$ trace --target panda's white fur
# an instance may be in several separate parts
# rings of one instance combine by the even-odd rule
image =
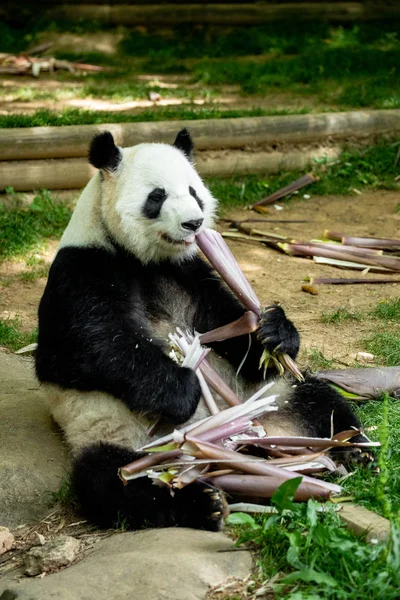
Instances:
[[[197,251],[193,233],[183,230],[181,226],[181,222],[204,218],[203,227],[213,227],[216,206],[216,201],[192,165],[178,148],[165,144],[150,143],[120,150],[122,159],[117,169],[111,172],[104,171],[102,177],[99,172],[93,177],[83,192],[68,226],[60,242],[60,248],[67,246],[86,246],[90,244],[99,244],[106,247],[110,247],[102,225],[102,219],[113,237],[125,248],[136,256],[144,263],[169,259],[180,261],[195,255]],[[151,222],[140,212],[148,194],[155,188],[164,188],[168,196],[168,202],[164,203],[161,209],[160,219]],[[189,187],[194,188],[204,204],[203,211],[189,192]],[[190,240],[188,244],[170,244],[162,235],[166,235],[176,241]]]
[[[238,318],[245,310],[197,254],[195,231],[212,226],[216,208],[216,201],[195,170],[191,158],[191,141],[187,131],[181,131],[173,146],[165,144],[142,144],[126,149],[116,148],[110,133],[94,139],[90,155],[92,163],[100,169],[84,189],[60,244],[39,309],[39,341],[36,363],[37,374],[47,395],[53,416],[60,426],[75,458],[73,480],[80,501],[88,516],[100,525],[109,526],[122,516],[129,526],[158,525],[183,525],[211,529],[218,528],[221,518],[221,497],[209,494],[208,485],[190,485],[172,498],[165,489],[153,487],[145,477],[134,481],[124,488],[117,477],[117,469],[137,457],[134,451],[150,441],[149,432],[155,416],[168,417],[166,424],[157,430],[157,437],[173,428],[173,424],[204,417],[206,413],[200,398],[199,384],[193,372],[176,366],[167,357],[166,336],[178,326],[201,331],[212,329]],[[279,412],[271,415],[266,424],[269,434],[330,434],[332,410],[337,422],[336,429],[346,429],[359,423],[346,405],[329,387],[312,380],[298,387],[279,379],[273,391],[279,393]],[[214,345],[216,365],[243,398],[263,383],[257,363],[263,347],[254,335],[251,350],[239,378],[234,375],[248,348],[247,336]],[[267,347],[272,350],[278,345],[295,358],[299,343],[298,333],[281,308],[274,306],[262,328]],[[148,212],[146,208],[150,198],[155,198],[156,210]]]

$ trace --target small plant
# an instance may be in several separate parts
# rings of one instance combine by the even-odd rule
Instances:
[[[400,364],[400,332],[398,328],[397,331],[384,331],[375,333],[365,341],[365,346],[368,351],[375,355],[381,364],[388,366],[396,366]]]
[[[380,302],[372,312],[372,316],[385,320],[394,320],[400,323],[400,298],[392,300],[387,300]]]
[[[37,342],[37,328],[25,333],[21,328],[21,323],[18,318],[0,319],[0,345],[14,351],[32,343]]]
[[[126,517],[122,517],[122,516],[119,512],[118,515],[117,520],[115,524],[115,529],[119,532],[124,532],[128,530],[128,521]]]
[[[54,201],[50,191],[43,190],[37,194],[29,207],[17,207],[11,210],[4,210],[0,212],[0,229],[2,233],[0,240],[0,259],[11,258],[42,247],[43,242],[47,239],[61,236],[71,216],[71,210],[67,207]]]
[[[347,321],[360,321],[363,316],[361,312],[357,311],[350,311],[347,309],[342,307],[331,313],[326,312],[321,315],[321,321],[326,324],[338,324]]]
[[[305,353],[308,360],[309,366],[311,370],[316,371],[322,369],[329,369],[333,368],[334,364],[334,359],[327,359],[324,355],[319,349],[315,347],[310,347],[312,348],[307,349]]]
[[[78,506],[77,498],[73,490],[71,480],[69,476],[65,476],[61,481],[59,489],[55,492],[50,493],[54,502],[57,502],[64,506],[68,506],[74,508]]]

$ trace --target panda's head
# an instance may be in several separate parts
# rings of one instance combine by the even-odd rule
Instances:
[[[193,143],[187,129],[179,132],[173,145],[157,143],[145,143],[129,148],[122,149],[116,146],[111,132],[105,132],[95,136],[90,146],[89,155],[90,163],[101,171],[101,209],[103,225],[117,242],[144,262],[158,261],[167,259],[180,260],[193,256],[197,251],[195,236],[203,227],[212,227],[216,202],[209,190],[205,186],[192,164]]]

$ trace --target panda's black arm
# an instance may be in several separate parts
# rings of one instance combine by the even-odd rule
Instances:
[[[199,257],[183,266],[180,272],[180,282],[196,300],[197,307],[194,319],[194,327],[198,332],[203,333],[235,321],[243,315],[246,309],[226,286],[212,268]],[[292,323],[287,319],[282,308],[273,304],[273,310],[267,313],[267,317],[263,323],[262,335],[264,342],[260,342],[257,334],[252,334],[250,349],[248,335],[233,338],[226,341],[212,344],[216,352],[227,359],[236,368],[240,365],[247,352],[247,358],[241,370],[242,376],[250,380],[259,380],[263,377],[259,367],[260,357],[265,347],[272,352],[279,344],[281,351],[286,352],[295,358],[299,348],[299,335]]]
[[[132,305],[120,285],[117,292],[106,257],[95,262],[92,250],[62,250],[51,269],[47,286],[39,308],[39,341],[36,359],[36,368],[39,381],[54,383],[62,387],[83,390],[97,390],[110,393],[125,402],[131,410],[161,415],[176,423],[184,422],[195,412],[201,393],[197,377],[192,370],[179,367],[154,342],[146,329],[146,321],[139,315],[132,318]]]

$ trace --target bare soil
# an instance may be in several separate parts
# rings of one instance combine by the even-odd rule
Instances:
[[[299,361],[305,366],[307,362],[306,349],[317,348],[329,359],[333,358],[340,364],[348,365],[354,363],[354,354],[363,349],[362,340],[370,334],[374,324],[370,320],[346,321],[338,325],[321,323],[321,314],[333,312],[342,307],[352,311],[370,312],[381,300],[393,299],[399,296],[400,288],[399,284],[337,286],[325,285],[319,286],[319,295],[311,295],[300,290],[305,276],[344,277],[362,276],[358,272],[317,264],[309,259],[291,257],[261,245],[229,240],[228,243],[263,304],[280,302],[301,333],[303,352]],[[399,201],[399,193],[389,191],[369,192],[352,196],[312,196],[312,187],[288,202],[277,203],[284,210],[276,210],[273,205],[265,218],[278,219],[305,219],[311,222],[294,224],[284,223],[255,223],[256,228],[301,240],[308,240],[321,237],[324,229],[328,228],[348,234],[384,237],[399,237],[400,215],[394,211]],[[0,317],[19,316],[23,327],[28,330],[36,325],[37,307],[46,282],[46,278],[39,278],[32,281],[21,280],[21,274],[28,269],[23,261],[15,262],[8,261],[0,265]],[[223,211],[222,218],[242,219],[262,217],[246,209]],[[50,241],[45,252],[40,253],[46,264],[50,264],[56,252],[57,241]],[[220,220],[219,230],[228,230],[228,224]],[[309,199],[303,199],[304,193],[311,195]],[[366,276],[377,277],[372,274]]]

